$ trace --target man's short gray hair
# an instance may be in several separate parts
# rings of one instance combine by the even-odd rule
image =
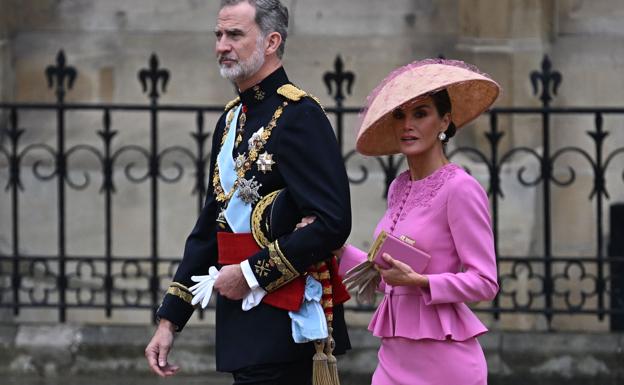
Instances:
[[[246,2],[255,7],[256,10],[255,21],[259,27],[262,33],[265,37],[272,32],[277,32],[282,36],[282,41],[277,51],[278,58],[282,58],[285,48],[285,44],[287,36],[288,22],[288,9],[278,0],[221,0],[221,8],[228,6],[232,6],[244,2]]]

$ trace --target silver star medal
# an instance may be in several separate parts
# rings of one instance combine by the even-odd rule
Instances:
[[[238,169],[242,168],[246,160],[246,158],[244,154],[241,154],[239,153],[235,160],[235,168]]]
[[[265,142],[265,141],[262,140],[262,134],[264,131],[264,126],[262,126],[259,130],[252,134],[251,138],[248,141],[248,148],[251,149],[255,147],[255,143],[262,143],[264,146]]]
[[[268,171],[272,171],[272,165],[276,163],[272,160],[273,154],[270,154],[266,152],[265,152],[261,154],[260,154],[256,163],[259,171],[265,173]]]
[[[238,196],[241,200],[247,204],[252,204],[261,198],[260,197],[258,190],[262,185],[255,181],[255,176],[248,180],[243,178],[239,178]]]

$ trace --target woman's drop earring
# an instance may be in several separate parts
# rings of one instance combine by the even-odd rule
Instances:
[[[438,136],[438,138],[440,141],[444,141],[447,137],[447,136],[444,132],[440,132]]]

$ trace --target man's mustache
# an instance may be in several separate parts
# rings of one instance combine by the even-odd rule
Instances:
[[[236,57],[226,56],[219,56],[218,59],[219,64],[221,64],[226,60],[230,60],[235,62],[239,62],[238,61]]]

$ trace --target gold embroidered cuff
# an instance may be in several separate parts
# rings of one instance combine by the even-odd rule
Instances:
[[[178,287],[174,286],[170,286],[165,293],[170,294],[178,297],[187,303],[191,304],[192,299],[193,297],[190,293],[186,292]]]
[[[276,280],[267,285],[266,290],[270,292],[274,291],[295,279],[301,274],[294,268],[288,259],[284,255],[279,247],[278,240],[268,245],[269,253],[269,258],[272,264],[276,266],[281,276]]]
[[[172,283],[168,286],[171,287],[176,287],[190,294],[191,292],[189,288],[182,284],[174,281],[175,282],[170,282]]]

